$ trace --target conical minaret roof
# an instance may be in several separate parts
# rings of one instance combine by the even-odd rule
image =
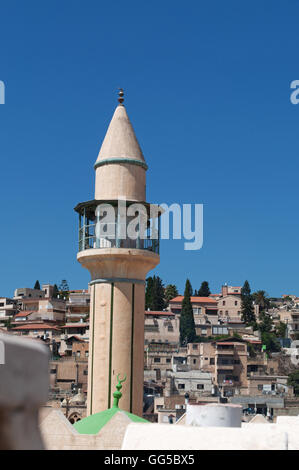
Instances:
[[[116,163],[111,160],[117,160],[120,164],[123,159],[124,163],[131,159],[133,163],[139,164],[142,166],[146,167],[145,159],[135,134],[133,127],[127,114],[126,109],[123,104],[119,104],[116,108],[100,150],[95,166],[96,167],[109,162]]]

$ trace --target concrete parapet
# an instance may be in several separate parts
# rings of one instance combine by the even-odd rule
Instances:
[[[0,334],[0,340],[3,351],[4,348],[4,360],[0,367],[0,450],[16,450],[43,449],[43,444],[38,425],[38,411],[40,406],[46,402],[48,394],[48,349],[42,344],[36,341],[4,334]]]
[[[165,424],[130,424],[127,428],[122,446],[122,450],[287,450],[288,446],[288,433],[273,425],[253,425],[245,429],[241,428],[221,427],[209,427],[177,426]],[[267,431],[265,433],[265,427],[267,427]]]

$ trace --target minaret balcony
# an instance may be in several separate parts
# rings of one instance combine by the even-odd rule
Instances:
[[[79,215],[79,226],[78,249],[79,252],[91,249],[118,248],[144,250],[159,254],[160,226],[160,216],[163,210],[158,206],[142,202],[130,201],[120,202],[124,205],[120,208],[117,201],[112,201],[94,200],[81,203],[76,206],[75,210]],[[140,205],[141,211],[135,211],[136,205]]]

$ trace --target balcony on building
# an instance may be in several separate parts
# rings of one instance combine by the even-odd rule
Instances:
[[[220,342],[216,343],[216,355],[221,356],[234,355],[234,343],[229,343],[227,342],[219,343]]]
[[[143,202],[129,201],[125,201],[126,211],[129,211],[129,215],[125,219],[121,217],[122,212],[118,207],[118,201],[114,201],[92,200],[87,202],[80,203],[75,207],[75,211],[79,214],[79,252],[90,249],[113,248],[138,249],[150,251],[159,254],[160,227],[160,217],[163,211],[162,207]],[[134,209],[133,205],[138,204],[144,208],[144,212],[136,211],[133,216]],[[136,228],[134,233],[129,235],[130,224]],[[131,211],[128,210],[131,206]]]

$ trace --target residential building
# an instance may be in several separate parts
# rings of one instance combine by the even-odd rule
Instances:
[[[180,322],[176,315],[171,312],[167,311],[145,311],[145,320],[144,327],[145,341],[145,345],[152,343],[168,343],[177,345],[179,344],[180,330]]]
[[[87,393],[88,369],[88,355],[83,354],[85,350],[80,348],[80,358],[76,353],[77,349],[79,346],[77,343],[74,347],[74,355],[56,360],[51,360],[49,364],[50,372],[50,387],[53,392],[69,391],[81,389],[83,393]]]
[[[60,346],[59,353],[62,355],[68,355],[72,344],[73,344],[74,339],[88,343],[89,341],[89,322],[79,321],[81,322],[68,323],[62,326],[61,325]]]
[[[90,305],[90,294],[89,290],[76,290],[74,291],[70,291],[68,300],[66,302],[66,321],[78,321],[82,319],[84,320],[89,317]]]
[[[8,320],[12,318],[13,316],[17,314],[18,310],[17,305],[17,301],[14,299],[9,298],[5,297],[0,297],[0,322]]]
[[[42,338],[46,340],[50,341],[54,338],[56,340],[60,338],[60,332],[61,332],[60,328],[53,324],[42,322],[34,322],[30,323],[22,324],[13,328],[12,329],[12,333],[20,335],[38,339]]]
[[[241,319],[241,299],[239,295],[237,294],[229,294],[220,298],[217,303],[218,313],[219,317],[225,321],[232,320],[236,321]]]
[[[217,300],[209,297],[197,297],[191,296],[191,302],[195,320],[197,317],[199,318],[204,316],[217,318]],[[175,314],[180,314],[182,309],[182,302],[184,298],[183,296],[178,296],[170,300],[169,305],[170,311]]]
[[[198,369],[212,374],[214,384],[218,386],[223,395],[228,396],[232,394],[234,389],[247,387],[247,345],[245,341],[232,337],[232,338],[204,343],[192,343],[187,345],[187,362],[190,368],[194,370]]]

